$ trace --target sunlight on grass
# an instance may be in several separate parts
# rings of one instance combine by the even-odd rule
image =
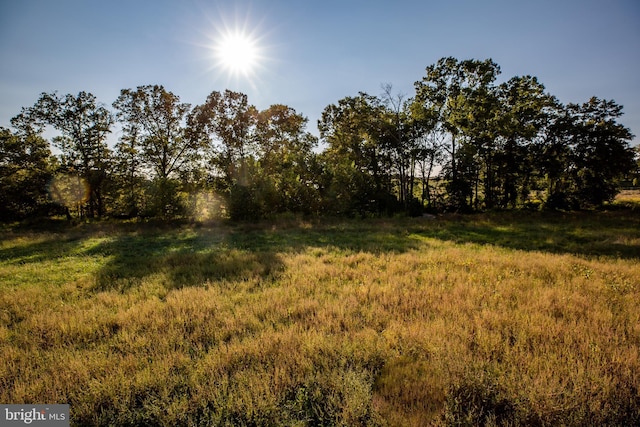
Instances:
[[[620,206],[634,209],[635,210],[640,209],[640,190],[623,190],[618,194],[613,202],[613,206]]]
[[[410,219],[331,222],[296,222],[207,226],[141,227],[93,224],[54,233],[13,230],[0,245],[0,401],[70,403],[74,425],[399,425],[519,424],[528,425],[636,424],[640,420],[638,399],[640,363],[640,268],[640,218],[623,212],[567,216],[555,214],[449,217],[427,222]]]

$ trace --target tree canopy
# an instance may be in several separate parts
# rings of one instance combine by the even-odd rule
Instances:
[[[14,129],[0,129],[0,220],[63,212],[70,216],[156,216],[165,218],[191,216],[202,207],[202,197],[216,206],[217,215],[240,219],[259,218],[288,212],[308,214],[379,215],[401,212],[412,215],[427,211],[458,211],[529,208],[578,209],[600,206],[614,198],[623,182],[638,183],[638,151],[630,146],[633,136],[619,121],[623,107],[613,101],[594,97],[581,104],[562,104],[533,76],[517,76],[498,82],[501,67],[493,61],[446,57],[426,67],[424,77],[415,83],[413,96],[393,92],[392,85],[383,85],[379,96],[362,92],[342,98],[324,109],[318,124],[320,140],[306,130],[307,118],[287,105],[275,104],[261,111],[250,103],[247,95],[229,90],[211,92],[203,104],[192,107],[160,84],[123,89],[110,110],[87,91],[73,94],[43,93],[33,106],[26,107],[10,121]],[[107,145],[107,136],[118,123],[120,139],[114,146]],[[48,142],[43,135],[48,128],[58,133]]]

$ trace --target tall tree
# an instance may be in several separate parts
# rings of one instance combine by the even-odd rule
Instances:
[[[140,214],[140,201],[142,197],[144,179],[142,161],[140,153],[140,143],[139,139],[140,127],[137,122],[128,122],[123,124],[123,130],[122,135],[115,147],[114,180],[116,184],[115,194],[115,208],[118,215],[122,215],[126,217],[134,217]]]
[[[448,174],[448,190],[452,205],[457,209],[469,207],[469,196],[472,192],[473,181],[477,181],[477,176],[472,178],[468,173],[473,170],[480,171],[477,167],[471,164],[459,165],[460,161],[475,163],[477,156],[473,155],[471,148],[466,148],[463,152],[459,152],[462,144],[469,141],[473,142],[477,152],[481,154],[479,148],[491,142],[488,119],[492,116],[492,110],[487,102],[491,103],[490,90],[491,85],[500,71],[498,65],[489,59],[484,61],[474,60],[459,61],[451,57],[440,59],[437,63],[426,68],[426,74],[421,81],[415,83],[417,103],[422,104],[422,110],[432,116],[437,117],[438,128],[447,135],[448,144],[444,147],[449,159],[449,164],[444,167]],[[462,168],[465,172],[462,176],[459,172]]]
[[[495,158],[496,174],[495,187],[499,194],[498,205],[503,208],[516,206],[518,202],[523,203],[527,200],[536,174],[539,174],[542,167],[540,163],[542,143],[554,113],[558,107],[558,102],[554,97],[545,92],[545,87],[533,76],[517,76],[502,84],[496,89],[499,103],[498,132],[498,141]]]
[[[618,123],[617,119],[622,115],[622,107],[611,100],[602,100],[593,96],[589,101],[581,105],[569,104],[568,109],[573,120],[573,130],[572,141],[574,163],[575,167],[571,171],[576,187],[577,195],[584,206],[600,206],[606,201],[611,201],[618,192],[618,180],[634,169],[634,154],[629,144],[633,137],[629,129]]]
[[[414,141],[409,128],[408,111],[408,104],[404,94],[398,93],[394,95],[391,83],[382,86],[383,92],[381,99],[380,119],[381,129],[381,147],[388,152],[392,173],[397,180],[399,201],[406,210],[413,199],[413,190],[415,163],[414,151],[411,145]]]
[[[559,105],[547,132],[542,153],[542,162],[547,184],[547,196],[546,205],[551,208],[571,209],[598,206],[613,199],[618,191],[620,178],[634,170],[634,155],[629,143],[633,136],[627,128],[616,121],[622,114],[622,107],[613,101],[603,100],[593,97],[587,103],[579,104]]]
[[[420,180],[422,185],[421,198],[421,206],[425,206],[428,208],[433,208],[434,201],[433,192],[431,188],[430,181],[436,169],[444,160],[444,154],[445,134],[439,130],[438,116],[435,110],[425,108],[424,104],[413,99],[409,106],[409,129],[411,133],[410,137],[413,142],[413,155],[416,160],[417,168],[420,175]]]
[[[573,186],[570,174],[573,167],[571,140],[574,131],[573,124],[573,119],[567,107],[558,103],[556,109],[550,112],[549,121],[539,151],[539,158],[536,163],[544,182],[546,196],[544,203],[547,208],[556,209],[572,209],[578,207],[578,203],[571,195]]]
[[[227,198],[227,208],[230,216],[235,219],[245,219],[262,217],[270,208],[265,205],[274,201],[266,195],[274,193],[271,189],[263,187],[264,181],[256,182],[260,170],[257,161],[256,129],[258,120],[258,110],[248,102],[248,96],[242,93],[226,90],[222,93],[215,90],[208,96],[204,104],[195,107],[189,118],[189,126],[191,137],[207,147],[208,163],[210,170],[210,179],[213,183],[215,191]]]
[[[420,117],[432,117],[437,124],[436,128],[438,132],[447,136],[447,142],[443,147],[448,155],[450,162],[451,179],[455,186],[458,179],[456,159],[457,153],[459,129],[452,123],[451,118],[459,107],[457,100],[461,92],[462,80],[459,61],[452,57],[441,58],[436,64],[429,65],[426,69],[426,75],[419,81],[414,84],[416,92],[414,110],[419,112]]]
[[[137,86],[137,90],[123,89],[113,106],[117,111],[117,116],[124,127],[120,150],[128,156],[121,158],[130,162],[127,168],[131,174],[135,174],[135,158],[139,158],[139,166],[152,174],[157,185],[156,208],[163,216],[170,216],[180,209],[176,194],[175,180],[183,170],[191,165],[198,156],[199,141],[188,137],[185,126],[187,116],[190,111],[190,104],[180,102],[180,98],[160,85]]]
[[[247,157],[255,153],[255,135],[258,112],[254,106],[249,104],[247,94],[226,90],[222,93],[215,91],[210,94],[204,104],[195,107],[189,118],[189,126],[192,139],[209,147],[211,165],[214,169],[214,174],[223,177],[226,192],[236,183],[243,180],[243,169]]]
[[[466,179],[472,181],[474,189],[474,206],[477,210],[479,206],[479,184],[482,183],[484,203],[487,208],[493,208],[495,201],[495,164],[494,157],[497,150],[495,146],[498,132],[497,119],[499,112],[499,106],[495,88],[493,84],[500,72],[499,66],[490,59],[482,61],[472,60],[461,61],[459,65],[463,84],[456,103],[459,107],[451,116],[451,123],[458,127],[459,131],[465,138],[465,142],[472,146],[465,149],[465,159],[477,165],[468,164],[466,169],[475,171],[475,175],[471,175]]]
[[[458,153],[460,142],[461,132],[455,118],[460,116],[465,104],[462,92],[465,83],[463,63],[452,57],[438,59],[437,64],[429,65],[426,69],[426,75],[419,81],[415,83],[416,94],[415,98],[416,102],[421,105],[422,114],[436,117],[437,129],[447,136],[447,142],[444,146],[449,161],[444,169],[448,175],[448,183],[447,187],[451,202],[456,208],[464,207],[467,202],[468,185],[460,179],[458,163]]]
[[[305,131],[308,119],[299,114],[292,108],[278,103],[259,113],[256,130],[257,153],[262,180],[266,180],[270,182],[275,194],[275,205],[271,209],[282,211],[288,211],[309,213],[317,211],[318,198],[316,182],[318,178],[313,175],[313,165],[314,155],[312,150],[317,144],[317,138]]]
[[[395,209],[396,199],[392,192],[393,187],[391,169],[392,160],[389,145],[393,138],[386,137],[389,129],[385,120],[386,108],[379,98],[361,92],[357,97],[346,97],[333,104],[326,107],[318,124],[321,137],[329,144],[326,153],[329,171],[334,176],[331,186],[332,198],[341,205],[339,210],[358,213],[388,211]]]
[[[90,217],[104,214],[103,186],[107,178],[110,156],[110,150],[107,145],[106,138],[113,123],[113,118],[110,112],[102,105],[98,103],[94,95],[83,91],[76,96],[69,94],[65,96],[60,96],[55,93],[43,93],[32,108],[23,108],[22,113],[11,120],[14,127],[23,129],[30,126],[37,131],[41,131],[45,126],[49,125],[62,134],[51,141],[61,152],[62,167],[73,173],[78,174],[85,182],[88,187],[87,213]]]
[[[47,184],[52,176],[51,152],[47,141],[34,132],[14,133],[8,129],[0,127],[0,220],[23,218],[36,213],[47,205]]]

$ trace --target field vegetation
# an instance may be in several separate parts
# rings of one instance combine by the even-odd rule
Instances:
[[[640,417],[640,218],[632,197],[606,211],[574,213],[513,212],[419,218],[314,220],[291,218],[258,223],[56,223],[3,226],[0,243],[0,403],[70,403],[73,425],[118,425],[203,426],[214,425],[359,426],[478,425],[639,425]]]

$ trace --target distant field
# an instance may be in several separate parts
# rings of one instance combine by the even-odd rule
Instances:
[[[626,206],[637,209],[640,208],[640,190],[622,190],[617,196],[614,202],[614,205],[619,205]]]
[[[127,223],[61,224],[3,227],[0,243],[0,403],[70,403],[73,425],[149,425],[174,426],[243,425],[329,426],[514,425],[640,425],[640,210],[618,207],[607,212],[561,213],[509,213],[410,219],[310,221],[292,219],[254,224],[163,225]]]

